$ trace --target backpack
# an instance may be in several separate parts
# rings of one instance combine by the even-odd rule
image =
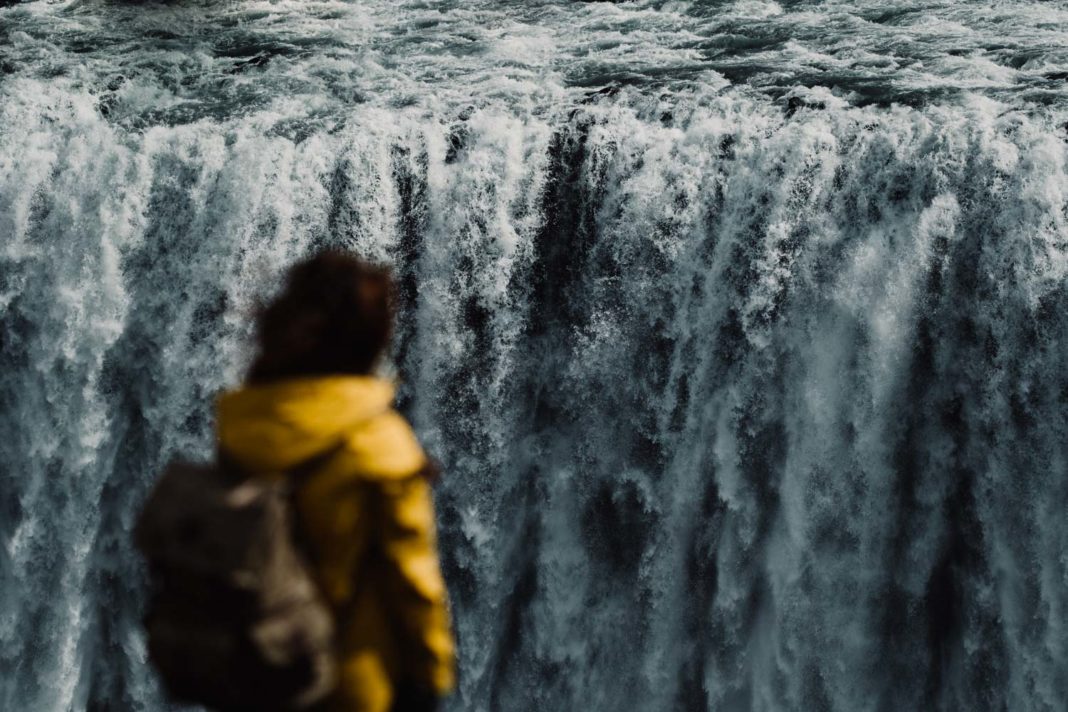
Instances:
[[[285,484],[260,477],[245,477],[222,465],[174,462],[167,467],[146,502],[135,529],[135,544],[148,563],[151,588],[145,621],[149,657],[160,674],[166,691],[177,701],[233,712],[244,710],[271,711],[302,710],[322,701],[333,690],[338,672],[334,648],[334,620],[295,538],[298,533],[290,493]]]

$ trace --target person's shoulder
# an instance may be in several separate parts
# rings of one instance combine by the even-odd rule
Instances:
[[[346,433],[340,456],[349,470],[364,480],[394,480],[410,478],[427,468],[428,460],[415,434],[407,420],[392,408],[362,422]]]

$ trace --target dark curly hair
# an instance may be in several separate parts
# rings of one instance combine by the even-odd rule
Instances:
[[[249,374],[249,382],[262,383],[305,376],[370,373],[390,343],[394,318],[394,287],[389,268],[370,264],[348,253],[337,250],[326,250],[290,267],[283,291],[259,313],[256,326],[259,350]]]

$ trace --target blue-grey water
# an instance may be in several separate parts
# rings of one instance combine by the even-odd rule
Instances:
[[[343,245],[396,265],[403,309],[394,362],[405,383],[403,407],[447,470],[438,492],[443,555],[460,637],[461,684],[449,710],[982,711],[1065,711],[1068,686],[1068,2],[868,0],[858,2],[467,0],[0,2],[0,710],[35,712],[165,710],[138,627],[142,574],[129,544],[130,525],[159,465],[177,453],[210,453],[212,395],[239,381],[249,355],[249,319],[288,263],[320,245]]]

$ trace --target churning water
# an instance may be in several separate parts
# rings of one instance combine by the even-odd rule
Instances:
[[[570,2],[563,0],[391,0],[0,3],[0,710],[164,710],[138,631],[141,572],[128,541],[132,518],[160,464],[176,453],[210,453],[212,394],[238,381],[248,356],[249,317],[285,265],[319,245],[344,245],[396,265],[404,311],[394,360],[406,383],[403,407],[448,471],[438,492],[445,563],[459,628],[463,670],[451,710],[795,710],[800,711],[1065,710],[1068,676],[1068,2],[868,0],[857,2]]]

